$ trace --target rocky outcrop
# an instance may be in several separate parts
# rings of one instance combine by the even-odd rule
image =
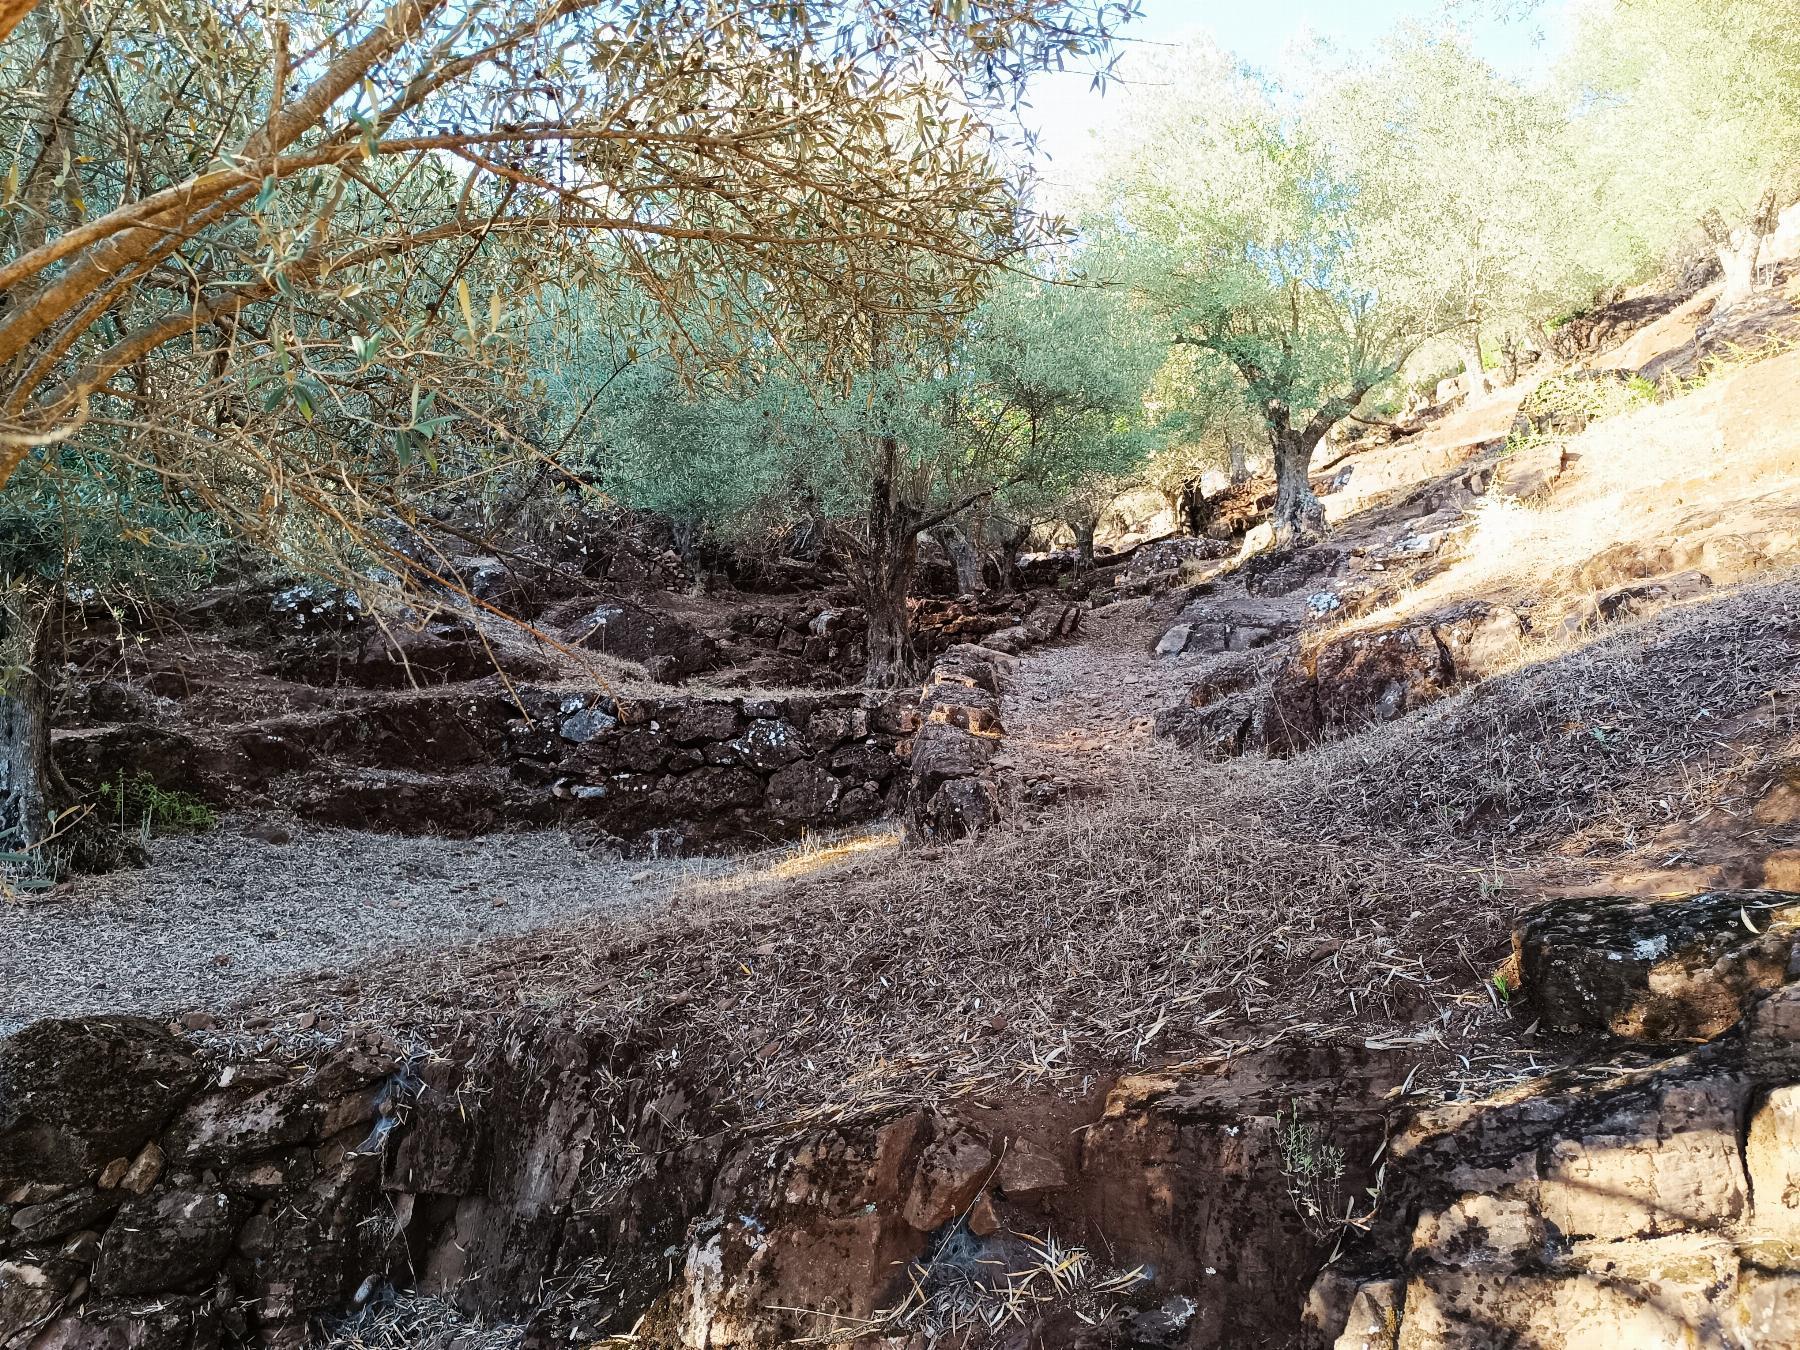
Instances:
[[[1713,580],[1706,574],[1695,569],[1625,585],[1601,593],[1579,607],[1567,624],[1572,629],[1596,627],[1615,622],[1647,618],[1676,603],[1703,595],[1713,589]]]
[[[1233,759],[1262,748],[1266,741],[1265,727],[1266,697],[1256,693],[1232,693],[1197,707],[1186,705],[1158,711],[1153,724],[1153,735],[1172,741],[1181,748],[1197,750],[1205,758],[1213,760]]]
[[[1617,900],[1563,902],[1553,942],[1541,916],[1520,931],[1525,996],[1628,1011],[1675,988],[1703,1028],[1743,1012],[1723,1035],[1668,1059],[1575,1065],[1480,1100],[1448,1101],[1405,1114],[1418,1048],[1306,1034],[1107,1081],[1085,1096],[988,1092],[803,1125],[747,1130],[733,1094],[693,1053],[674,1003],[633,1042],[536,1015],[400,1039],[367,1033],[333,1039],[305,1020],[263,1032],[176,1032],[142,1018],[40,1023],[0,1046],[0,1347],[300,1345],[313,1321],[401,1295],[442,1300],[471,1318],[512,1320],[528,1344],[588,1344],[623,1333],[660,1350],[749,1350],[809,1336],[904,1346],[955,1319],[1007,1307],[1022,1344],[1216,1349],[1255,1344],[1401,1348],[1785,1346],[1800,1315],[1800,984],[1781,984],[1799,896],[1734,892],[1645,906]],[[1666,950],[1611,985],[1560,968],[1623,945]],[[1751,917],[1740,940],[1720,919],[1728,907]]]
[[[1102,1304],[1134,1345],[1225,1346],[1294,1333],[1305,1285],[1334,1244],[1387,1128],[1380,1098],[1405,1072],[1402,1058],[1331,1043],[1294,1044],[1126,1078],[1096,1097],[898,1107],[867,1118],[764,1135],[734,1132],[728,1106],[679,1074],[657,1045],[631,1046],[557,1022],[525,1018],[439,1040],[183,1037],[145,1021],[42,1023],[0,1047],[0,1065],[46,1106],[0,1126],[0,1347],[302,1345],[312,1322],[400,1294],[445,1300],[469,1316],[524,1323],[527,1344],[586,1344],[631,1330],[638,1344],[676,1350],[750,1350],[809,1335],[914,1335],[955,1309],[1011,1303],[1035,1344],[1076,1344]],[[37,1126],[86,1098],[119,1108],[73,1152]],[[112,1083],[101,1083],[62,1050],[99,1040],[114,1046]]]
[[[554,623],[566,643],[640,665],[652,680],[672,684],[719,664],[719,647],[715,640],[679,618],[618,597],[594,602],[580,602],[571,613],[545,616]]]
[[[774,606],[765,604],[736,611],[727,622],[730,636],[736,645],[738,658],[756,653],[733,678],[733,683],[759,681],[765,685],[810,686],[826,681],[840,686],[860,682],[866,661],[867,614],[860,608],[844,602],[823,603],[814,602]]]
[[[1001,721],[1001,695],[1014,659],[1000,651],[968,643],[951,647],[932,669],[918,702],[918,726],[907,749],[908,766],[905,817],[909,836],[920,841],[950,840],[976,833],[1000,819],[1001,795],[992,762],[1005,728]]]
[[[1503,668],[1518,652],[1527,630],[1519,615],[1505,607],[1473,602],[1394,626],[1339,633],[1308,647],[1277,673],[1266,711],[1267,745],[1272,754],[1290,754],[1376,722],[1389,721],[1448,694],[1461,685],[1485,678]]]
[[[1155,656],[1170,657],[1191,653],[1210,654],[1245,651],[1265,647],[1298,633],[1304,622],[1305,609],[1280,600],[1245,599],[1217,602],[1200,598],[1182,609],[1178,622],[1166,631],[1154,646]]]
[[[1309,1300],[1307,1344],[1338,1349],[1424,1350],[1529,1345],[1561,1350],[1607,1347],[1779,1346],[1789,1344],[1800,1317],[1800,985],[1784,984],[1800,895],[1725,893],[1651,904],[1621,899],[1567,902],[1527,923],[1519,935],[1525,990],[1535,1006],[1586,1029],[1667,1041],[1684,1035],[1717,1037],[1694,1051],[1642,1067],[1569,1071],[1535,1079],[1486,1100],[1454,1103],[1423,1112],[1391,1142],[1388,1185],[1370,1237],[1320,1277]]]
[[[1036,606],[1019,625],[997,631],[981,639],[979,645],[1011,655],[1017,655],[1037,646],[1075,637],[1080,633],[1084,606],[1077,603]]]
[[[1518,978],[1534,1010],[1546,1027],[1565,1032],[1599,1033],[1659,1043],[1712,1040],[1732,1027],[1761,999],[1800,973],[1800,898],[1770,891],[1727,891],[1674,900],[1641,900],[1624,897],[1550,904],[1526,918],[1515,937]]]
[[[712,1129],[717,1119],[666,1075],[646,1085],[635,1050],[547,1024],[518,1022],[492,1034],[407,1049],[381,1036],[302,1046],[199,1045],[140,1018],[39,1023],[0,1045],[0,1342],[5,1347],[305,1345],[312,1319],[349,1309],[395,1282],[453,1299],[473,1314],[516,1315],[539,1309],[545,1274],[605,1261],[641,1304],[663,1246],[678,1239],[702,1192],[679,1131]],[[610,1327],[619,1305],[593,1298],[587,1313]],[[80,1052],[98,1046],[104,1057],[90,1065]]]

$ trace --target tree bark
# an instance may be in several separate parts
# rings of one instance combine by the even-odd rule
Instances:
[[[980,556],[968,536],[956,522],[947,522],[933,529],[932,534],[939,542],[954,565],[959,594],[976,594],[986,589]]]
[[[1085,575],[1093,570],[1095,558],[1095,538],[1098,522],[1097,518],[1084,517],[1070,522],[1076,543],[1077,558],[1076,565],[1076,575]]]
[[[1472,405],[1482,402],[1492,394],[1493,386],[1485,370],[1481,353],[1479,330],[1467,335],[1462,347],[1462,358],[1467,389],[1466,402]]]
[[[1183,483],[1174,495],[1173,506],[1180,530],[1185,534],[1197,537],[1204,534],[1208,516],[1207,502],[1199,479],[1192,479]]]
[[[997,519],[999,576],[1001,589],[1014,590],[1022,589],[1018,568],[1018,555],[1029,540],[1031,531],[1029,523],[1010,521]]]
[[[1300,429],[1282,426],[1271,428],[1270,437],[1277,483],[1276,501],[1272,519],[1278,541],[1292,542],[1323,534],[1325,519],[1323,506],[1311,490],[1308,476],[1312,455],[1322,434],[1314,435],[1312,428]]]
[[[33,589],[14,584],[0,589],[0,851],[22,851],[40,846],[48,832],[50,772],[50,709],[54,685],[52,629],[53,606]]]
[[[1723,275],[1722,291],[1714,309],[1714,315],[1722,314],[1749,299],[1758,289],[1758,266],[1765,241],[1779,225],[1779,197],[1772,191],[1765,195],[1749,219],[1736,227],[1729,227],[1717,210],[1708,214],[1702,224],[1716,250]]]
[[[1732,231],[1726,239],[1715,246],[1723,275],[1723,289],[1713,312],[1722,314],[1747,300],[1756,292],[1757,269],[1764,238],[1751,227],[1745,226]]]
[[[1229,475],[1229,481],[1232,486],[1237,486],[1249,481],[1251,476],[1247,455],[1247,449],[1239,437],[1234,434],[1228,437],[1227,444]]]
[[[869,620],[865,685],[874,688],[893,688],[910,682],[914,663],[910,643],[910,620],[907,603],[909,586],[898,579],[897,573],[888,573],[884,578],[886,584],[872,588],[860,588],[862,601]]]
[[[896,687],[909,681],[915,673],[907,603],[916,566],[920,525],[924,523],[917,508],[905,498],[899,482],[900,456],[897,442],[891,436],[882,443],[879,468],[873,476],[864,537],[850,541],[849,577],[868,618],[865,684],[879,688]]]

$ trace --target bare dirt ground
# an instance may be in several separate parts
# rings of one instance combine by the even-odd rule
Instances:
[[[391,836],[289,824],[290,843],[270,843],[241,819],[228,818],[212,833],[156,842],[151,867],[82,879],[36,903],[11,905],[0,950],[0,1036],[39,1017],[99,1012],[178,1013],[215,1007],[301,973],[532,932],[577,919],[645,913],[664,907],[673,887],[730,869],[731,863],[713,858],[656,862],[621,860],[562,831],[495,835],[473,840]]]
[[[1018,785],[1040,784],[1055,789],[1055,795],[1078,795],[1108,787],[1127,774],[1144,772],[1148,762],[1167,759],[1171,747],[1151,736],[1154,713],[1180,700],[1193,680],[1191,660],[1158,661],[1150,654],[1154,643],[1168,625],[1168,604],[1130,598],[1093,611],[1084,619],[1082,638],[1070,645],[1038,649],[1023,656],[1006,689],[1004,720],[1007,735],[996,762],[1002,774]]]

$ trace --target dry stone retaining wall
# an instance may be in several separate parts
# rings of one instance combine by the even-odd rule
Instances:
[[[430,691],[230,726],[179,731],[137,722],[59,734],[54,746],[60,767],[72,781],[97,784],[119,774],[145,773],[163,788],[195,792],[221,806],[280,807],[324,823],[401,832],[477,833],[510,825],[587,824],[636,847],[666,851],[794,837],[803,831],[868,821],[894,810],[903,789],[897,748],[917,719],[910,694],[849,693],[764,697],[616,699],[595,691],[489,682],[452,691]]]
[[[948,649],[930,673],[918,702],[918,727],[908,747],[909,768],[906,799],[906,819],[909,836],[922,842],[954,839],[973,834],[997,822],[1001,814],[1001,794],[992,761],[1005,730],[1001,719],[1001,698],[1005,681],[1017,660],[996,649],[960,643]]]

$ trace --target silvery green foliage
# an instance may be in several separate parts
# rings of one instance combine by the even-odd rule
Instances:
[[[1102,170],[1087,202],[1086,231],[1108,247],[1123,275],[1160,319],[1169,338],[1206,350],[1238,372],[1245,405],[1297,426],[1377,378],[1441,319],[1430,299],[1405,285],[1411,260],[1376,244],[1385,223],[1379,200],[1358,193],[1328,135],[1270,80],[1240,67],[1209,43],[1198,41],[1150,54],[1127,73],[1130,97],[1102,140]]]
[[[998,501],[1014,514],[1045,518],[1092,476],[1128,474],[1157,445],[1159,436],[1144,414],[1144,394],[1166,350],[1123,291],[1069,276],[1054,281],[1009,277],[974,311],[955,340],[891,347],[883,364],[834,385],[817,379],[801,353],[792,360],[770,346],[754,368],[745,362],[685,381],[662,359],[643,360],[608,392],[596,449],[602,485],[623,501],[726,536],[744,538],[800,520],[853,521],[867,508],[875,474],[887,468],[879,448],[889,436],[898,446],[905,495],[923,515],[955,510],[959,503]]]
[[[1578,156],[1578,190],[1571,193],[1571,213],[1581,224],[1582,260],[1590,272],[1615,280],[1632,280],[1659,265],[1712,215],[1728,229],[1746,224],[1768,193],[1782,206],[1800,198],[1800,29],[1790,0],[1613,0],[1584,10],[1569,54],[1558,69],[1558,87],[1570,112]]]
[[[1337,172],[1356,199],[1357,234],[1349,244],[1348,268],[1357,275],[1379,276],[1384,300],[1404,302],[1447,325],[1466,320],[1471,334],[1482,327],[1498,334],[1522,332],[1534,321],[1591,292],[1597,279],[1575,265],[1586,222],[1570,206],[1578,175],[1567,118],[1555,98],[1498,74],[1458,36],[1407,26],[1369,57],[1319,71],[1305,114],[1328,145]]]

